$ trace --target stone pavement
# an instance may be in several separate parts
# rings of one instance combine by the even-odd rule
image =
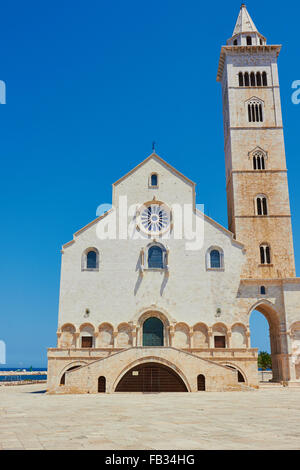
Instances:
[[[245,392],[212,392],[149,394],[139,394],[49,395],[43,392],[43,384],[22,386],[0,387],[0,449],[151,449],[155,450],[182,449],[300,449],[300,389],[278,388]]]

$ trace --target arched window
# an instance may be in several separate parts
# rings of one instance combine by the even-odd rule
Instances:
[[[105,393],[106,391],[106,378],[104,376],[100,376],[98,379],[98,393]]]
[[[155,173],[154,172],[151,176],[150,181],[151,186],[153,187],[157,187],[158,185],[158,175]]]
[[[197,377],[197,387],[198,391],[205,391],[205,376],[203,374],[199,374]]]
[[[143,346],[164,346],[164,327],[162,322],[159,318],[155,317],[149,317],[143,324]]]
[[[267,198],[264,196],[257,196],[256,199],[256,207],[257,215],[268,215],[267,204]]]
[[[250,84],[249,77],[249,73],[247,72],[245,72],[244,78],[244,82],[245,86],[249,86]]]
[[[256,74],[256,80],[257,86],[262,86],[262,83],[261,74],[262,73],[258,72]]]
[[[262,74],[262,80],[263,86],[267,86],[268,82],[267,84],[267,74],[268,73],[264,72]]]
[[[260,152],[255,152],[253,155],[253,169],[256,170],[265,170],[265,160],[264,155]]]
[[[236,46],[238,45],[237,39],[236,38],[233,42],[233,45]]]
[[[210,253],[210,267],[213,268],[220,268],[221,266],[221,259],[220,252],[217,250],[212,250]]]
[[[271,264],[270,252],[270,248],[269,245],[265,244],[262,244],[260,247],[260,260],[261,264]]]
[[[81,267],[82,271],[89,270],[94,270],[94,271],[99,269],[99,253],[97,249],[95,248],[87,248],[83,253],[81,263]]]
[[[265,286],[260,286],[260,293],[261,295],[265,295],[266,294],[266,290]]]
[[[96,269],[97,265],[97,253],[94,251],[89,251],[87,254],[87,268],[90,269]]]
[[[247,36],[246,41],[247,41],[247,45],[252,45],[252,37],[251,36]]]
[[[242,71],[241,73],[240,71],[238,75],[239,79],[239,85],[240,87],[244,86],[244,79]]]
[[[149,248],[148,253],[148,268],[158,268],[163,269],[164,267],[164,262],[163,257],[164,259],[164,254],[163,250],[160,246],[154,245]]]
[[[250,76],[250,80],[251,86],[254,86],[252,87],[256,86],[256,83],[255,76],[254,72],[251,72]]]

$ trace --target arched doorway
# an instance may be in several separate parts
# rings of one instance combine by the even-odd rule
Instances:
[[[171,368],[159,363],[153,362],[138,365],[130,369],[120,380],[115,390],[117,392],[188,392],[187,388],[180,376]]]
[[[100,376],[98,379],[98,393],[105,393],[106,391],[106,378],[104,376]]]
[[[205,391],[205,376],[203,374],[199,374],[197,378],[197,390],[200,391]]]
[[[155,317],[149,317],[143,324],[143,346],[164,346],[164,326],[162,322],[159,318]]]
[[[249,322],[250,328],[251,347],[257,347],[259,351],[265,351],[271,354],[272,364],[272,382],[278,382],[284,380],[281,360],[282,346],[281,342],[283,339],[280,330],[280,321],[279,316],[272,306],[266,303],[260,303],[251,310]]]

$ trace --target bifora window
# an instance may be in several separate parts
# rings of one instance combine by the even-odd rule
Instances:
[[[259,152],[257,152],[253,154],[253,169],[256,170],[265,170],[265,159],[263,153]]]
[[[261,264],[271,264],[270,249],[269,245],[265,244],[264,244],[260,246],[260,260]]]
[[[264,196],[257,196],[256,199],[256,207],[257,215],[268,215],[267,204],[267,198]]]

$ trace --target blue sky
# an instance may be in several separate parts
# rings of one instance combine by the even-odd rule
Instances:
[[[7,88],[7,105],[0,105],[1,133],[1,210],[2,220],[1,241],[2,249],[0,338],[7,343],[7,366],[46,366],[46,348],[56,344],[61,245],[71,239],[74,232],[95,218],[98,204],[111,202],[111,184],[150,154],[152,140],[157,142],[156,152],[197,184],[197,203],[205,205],[206,213],[227,227],[221,96],[221,88],[216,79],[220,48],[231,35],[239,12],[240,2],[202,2],[194,0],[157,0],[63,1],[16,1],[1,4],[0,79],[5,81]],[[300,204],[299,173],[299,135],[300,107],[291,103],[291,83],[300,78],[299,45],[298,29],[300,4],[269,1],[248,1],[247,7],[259,31],[267,37],[268,43],[283,44],[279,65],[282,104],[284,120],[296,263],[299,274],[300,251],[300,214],[297,208]],[[264,329],[259,321],[253,328],[256,333],[253,345],[266,349],[259,331]]]

